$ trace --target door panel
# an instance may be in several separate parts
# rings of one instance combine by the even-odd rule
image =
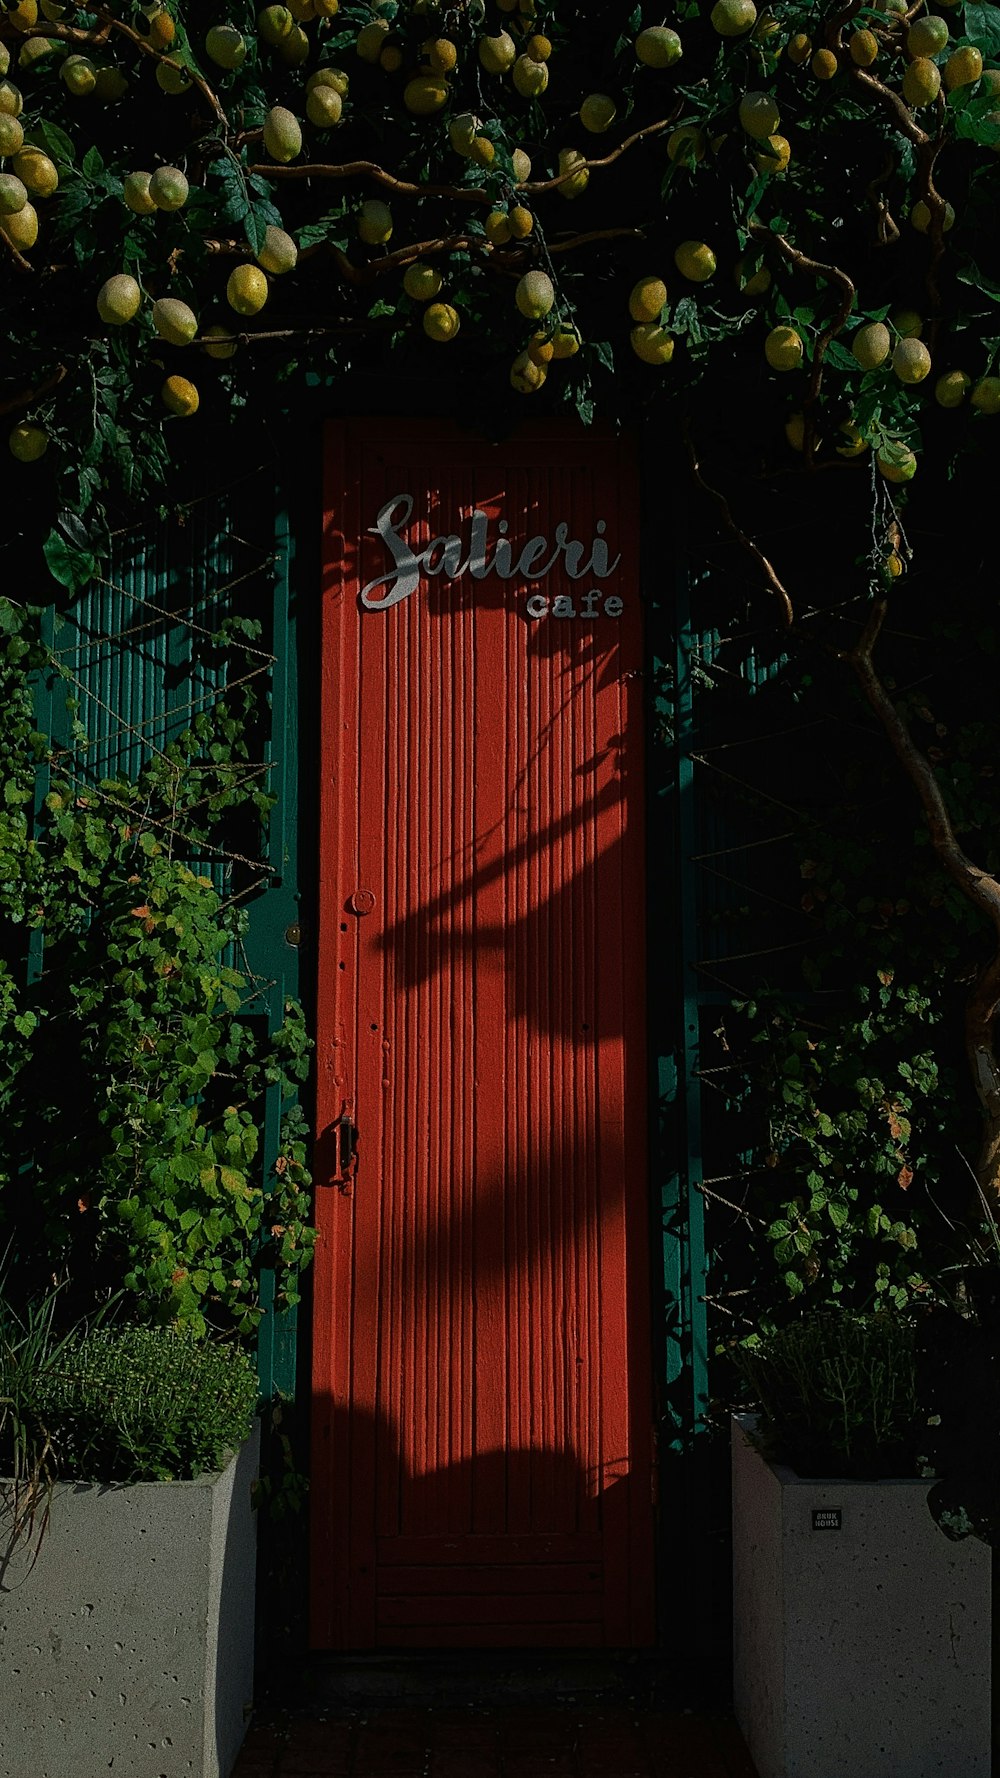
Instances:
[[[652,1639],[646,1157],[641,650],[635,469],[622,442],[549,423],[496,448],[437,424],[361,422],[330,429],[325,535],[318,1062],[313,1501],[313,1641],[325,1647],[641,1644]]]

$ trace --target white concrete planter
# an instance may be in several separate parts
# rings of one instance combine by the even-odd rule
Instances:
[[[191,1481],[110,1487],[58,1484],[53,1493],[49,1525],[37,1554],[19,1545],[10,1552],[10,1483],[0,1484],[0,1778],[94,1778],[107,1772],[125,1778],[227,1778],[244,1736],[253,1680],[256,1523],[250,1495],[259,1456],[259,1425],[224,1471]]]
[[[926,1505],[928,1481],[855,1481],[802,1479],[792,1470],[765,1460],[746,1437],[753,1417],[733,1418],[732,1440],[734,1571],[734,1700],[736,1716],[760,1778],[989,1778],[991,1766],[990,1621],[990,1549],[974,1538],[954,1544],[936,1526]]]

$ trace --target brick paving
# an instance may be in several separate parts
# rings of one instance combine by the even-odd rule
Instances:
[[[252,1725],[231,1778],[757,1778],[737,1728],[723,1712],[670,1710],[624,1705],[565,1702],[546,1707],[511,1703],[492,1708],[424,1706],[334,1707],[304,1711],[261,1710]]]

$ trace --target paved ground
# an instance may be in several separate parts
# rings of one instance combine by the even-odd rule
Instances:
[[[656,1709],[639,1706],[565,1702],[546,1707],[513,1703],[494,1708],[422,1706],[359,1708],[332,1707],[308,1712],[262,1711],[250,1729],[232,1778],[757,1778],[737,1730],[724,1713]]]

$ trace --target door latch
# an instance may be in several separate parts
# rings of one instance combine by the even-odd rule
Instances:
[[[351,1195],[357,1171],[359,1131],[353,1117],[353,1101],[344,1101],[341,1113],[334,1126],[336,1182],[344,1195]]]

